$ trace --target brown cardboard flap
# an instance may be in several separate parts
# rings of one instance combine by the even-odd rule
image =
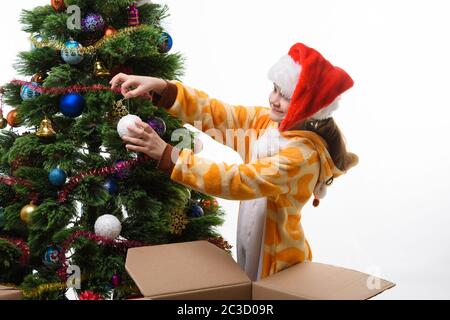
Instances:
[[[253,300],[305,299],[310,300],[364,300],[375,296],[386,290],[395,286],[395,284],[373,276],[356,271],[324,264],[308,262],[304,262],[282,271],[260,281],[253,283]]]
[[[22,297],[22,292],[19,290],[13,288],[7,287],[0,285],[0,300],[20,300]]]
[[[126,264],[126,270],[136,283],[144,297],[154,297],[193,291],[245,284],[250,287],[251,281],[227,252],[206,241],[190,242],[129,249]]]

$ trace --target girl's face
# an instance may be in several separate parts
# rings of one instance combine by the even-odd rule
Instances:
[[[282,95],[281,90],[276,84],[274,84],[274,88],[270,95],[269,100],[270,104],[272,111],[271,109],[270,119],[275,122],[279,123],[283,121],[286,115],[291,102],[289,98]]]

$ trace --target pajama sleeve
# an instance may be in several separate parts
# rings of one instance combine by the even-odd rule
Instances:
[[[266,197],[272,197],[293,192],[297,192],[296,187],[298,181],[307,177],[313,183],[319,169],[319,159],[317,151],[308,144],[304,143],[300,139],[289,144],[276,155],[243,165],[229,165],[223,162],[217,162],[198,157],[190,149],[185,149],[180,152],[175,148],[168,146],[164,153],[160,168],[170,174],[172,180],[203,193],[230,200],[248,200]]]
[[[167,86],[162,95],[156,95],[154,102],[157,106],[166,108],[169,113],[180,120],[197,128],[204,132],[211,130],[218,130],[225,139],[227,131],[231,129],[231,134],[234,130],[241,129],[245,130],[252,129],[265,129],[269,123],[270,108],[258,107],[233,106],[222,102],[216,99],[211,98],[205,93],[199,90],[188,87],[177,81],[167,82]]]

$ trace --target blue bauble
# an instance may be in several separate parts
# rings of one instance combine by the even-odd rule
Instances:
[[[171,49],[173,45],[173,40],[169,33],[163,32],[160,38],[160,43],[159,48],[161,53],[168,53]]]
[[[114,195],[118,193],[119,189],[118,183],[113,179],[107,179],[103,186],[108,192],[110,195]]]
[[[38,91],[34,90],[27,85],[23,85],[21,88],[20,93],[21,98],[25,101],[34,99],[35,98],[41,95],[40,94]],[[34,82],[32,82],[32,85],[38,87],[39,85],[38,83]]]
[[[40,34],[36,34],[32,36],[33,40],[37,42],[38,43],[42,43],[44,39]],[[31,48],[32,50],[36,48],[36,47],[32,42],[31,44]]]
[[[64,185],[66,181],[67,177],[67,175],[65,171],[61,169],[57,168],[51,170],[48,177],[51,184],[59,187]]]
[[[70,93],[62,96],[60,100],[60,110],[64,115],[68,117],[75,118],[81,115],[85,107],[86,102],[83,96],[79,94],[75,93]]]
[[[81,21],[82,30],[85,32],[94,32],[98,31],[103,30],[105,26],[105,22],[102,16],[98,14],[94,13],[88,13]]]
[[[45,265],[49,266],[53,266],[57,264],[60,260],[60,258],[61,248],[60,248],[56,246],[48,246],[44,254],[43,261]]]
[[[203,211],[202,207],[196,204],[195,204],[191,206],[189,210],[189,214],[191,217],[198,218],[203,216],[204,215],[204,211]]]
[[[61,50],[61,56],[64,61],[69,64],[74,65],[78,64],[82,61],[84,57],[82,53],[80,52],[80,48],[83,46],[76,41],[72,40],[65,42],[65,48]]]

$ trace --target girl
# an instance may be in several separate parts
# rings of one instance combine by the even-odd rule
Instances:
[[[269,78],[275,84],[269,98],[271,108],[232,106],[211,98],[205,93],[188,87],[177,81],[170,82],[155,78],[132,76],[121,74],[114,77],[111,82],[112,87],[120,86],[125,99],[152,93],[155,105],[166,109],[169,113],[185,122],[197,126],[200,122],[202,131],[215,130],[225,136],[245,130],[245,165],[234,165],[202,159],[189,150],[178,150],[165,142],[145,123],[139,120],[134,127],[129,127],[130,135],[123,137],[127,150],[144,153],[159,162],[158,168],[168,173],[172,180],[204,193],[227,199],[241,200],[238,221],[237,244],[237,255],[238,263],[253,281],[267,277],[298,263],[312,260],[312,253],[301,224],[301,209],[314,195],[314,207],[325,195],[327,186],[358,162],[358,156],[347,152],[343,138],[331,115],[337,109],[339,96],[353,86],[353,81],[345,71],[334,66],[315,50],[297,42],[290,50],[269,72]],[[253,133],[257,141],[250,140]],[[238,144],[233,143],[233,148],[237,150]]]

